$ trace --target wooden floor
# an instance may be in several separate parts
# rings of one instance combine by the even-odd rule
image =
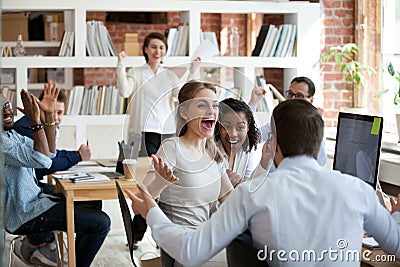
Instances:
[[[107,267],[116,266],[118,267],[133,266],[131,262],[127,246],[126,236],[122,234],[110,234],[107,238],[96,257],[91,267]],[[147,231],[145,237],[139,244],[139,248],[134,253],[137,259],[136,262],[140,266],[140,257],[152,257],[152,253],[147,253],[144,255],[145,252],[157,252],[154,246],[154,242],[151,238],[149,231]],[[208,262],[203,265],[205,267],[227,267],[226,260],[225,251],[223,251],[218,254]],[[26,265],[15,256],[12,254],[12,267],[26,267]],[[10,242],[14,236],[8,234],[6,237],[6,257],[8,260],[9,252],[9,246]]]

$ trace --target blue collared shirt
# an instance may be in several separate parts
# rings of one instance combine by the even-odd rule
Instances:
[[[33,149],[33,140],[22,136],[13,130],[2,132],[4,159],[4,177],[6,192],[5,224],[7,231],[12,233],[25,223],[38,216],[52,207],[57,203],[50,200],[49,195],[43,194],[37,184],[33,168],[49,168],[52,162],[50,158],[43,154]]]
[[[42,180],[44,176],[58,171],[64,171],[77,164],[80,160],[79,156],[77,151],[57,150],[55,157],[51,157],[52,159],[52,164],[50,168],[45,168],[35,169],[35,173],[38,180]],[[28,138],[33,139],[33,134],[30,128],[30,120],[28,116],[24,116],[16,121],[13,128],[17,133],[23,136],[30,137]]]

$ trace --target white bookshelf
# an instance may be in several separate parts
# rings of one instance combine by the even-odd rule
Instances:
[[[294,76],[305,75],[314,80],[317,87],[319,87],[319,67],[314,65],[318,61],[320,48],[319,26],[320,8],[318,3],[300,2],[238,1],[180,1],[176,0],[134,1],[117,0],[111,1],[100,0],[70,1],[61,1],[39,0],[33,1],[23,0],[19,1],[9,0],[3,0],[1,4],[2,12],[21,11],[64,11],[64,18],[65,30],[75,31],[75,55],[71,57],[34,57],[28,56],[20,58],[1,58],[2,68],[15,69],[15,85],[18,91],[22,88],[28,88],[28,68],[96,68],[116,67],[118,57],[86,57],[86,14],[91,11],[152,12],[180,12],[181,21],[189,23],[189,56],[165,58],[164,65],[171,67],[190,63],[191,56],[200,43],[201,13],[208,13],[246,13],[279,14],[284,15],[284,23],[297,24],[297,56],[289,58],[269,57],[214,57],[201,64],[214,64],[233,67],[245,75],[243,77],[234,77],[235,86],[242,89],[244,99],[249,100],[255,77],[255,68],[284,68],[284,87],[288,89],[290,81]],[[66,116],[63,123],[65,130],[75,126],[73,139],[70,144],[78,145],[86,139],[87,127],[97,125],[101,128],[122,126],[123,115],[106,118],[108,114],[103,116]],[[126,61],[128,66],[140,66],[145,62],[143,57],[129,57]],[[26,42],[27,45],[46,47],[56,45],[54,42]],[[16,103],[21,105],[20,98]],[[113,121],[119,121],[117,126]]]

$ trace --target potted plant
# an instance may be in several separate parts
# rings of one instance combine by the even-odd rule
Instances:
[[[400,95],[400,72],[399,70],[395,71],[393,64],[390,62],[387,67],[387,70],[389,74],[395,81],[395,89],[393,98],[393,102],[396,107],[396,122],[397,126],[398,142],[400,143]],[[389,89],[385,89],[384,93],[389,91]]]
[[[388,72],[390,76],[394,78],[397,83],[396,86],[394,94],[393,102],[396,106],[400,104],[400,71],[396,71],[394,68],[392,63],[390,62],[387,67]],[[389,91],[388,89],[384,91]]]
[[[367,85],[367,75],[369,76],[376,71],[372,67],[363,64],[355,59],[360,49],[358,45],[354,43],[347,43],[342,46],[336,46],[332,47],[325,53],[321,54],[319,62],[324,62],[328,61],[333,57],[337,66],[338,66],[341,73],[345,74],[344,78],[346,83],[353,83],[354,86],[359,87],[359,86],[366,87]],[[363,108],[362,104],[355,107],[358,108]]]

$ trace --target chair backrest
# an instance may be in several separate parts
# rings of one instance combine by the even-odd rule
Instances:
[[[241,239],[237,238],[236,237],[226,249],[227,262],[229,267],[241,267],[245,266],[260,267],[264,267],[269,265],[264,261],[262,261],[257,258],[258,249],[257,249],[251,244]]]
[[[117,189],[119,202],[124,224],[125,231],[127,238],[129,250],[131,258],[131,260],[134,266],[137,267],[137,266],[134,260],[133,253],[134,242],[133,233],[133,222],[129,208],[124,195],[120,186],[118,182],[116,181],[115,180]]]

